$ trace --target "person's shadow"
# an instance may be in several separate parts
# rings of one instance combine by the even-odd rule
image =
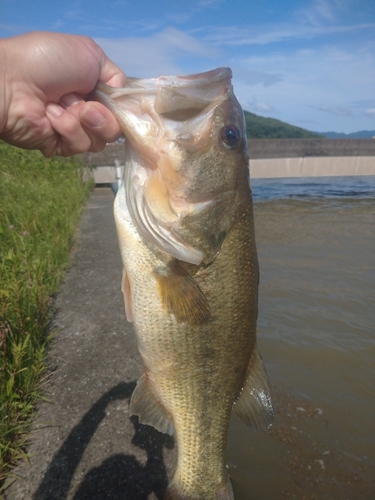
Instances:
[[[163,447],[171,448],[174,446],[172,437],[160,433],[151,427],[139,424],[137,417],[130,417],[136,431],[131,442],[147,452],[147,460],[145,465],[140,464],[134,456],[122,454],[113,455],[104,461],[101,465],[90,470],[83,480],[74,496],[74,500],[147,500],[153,492],[157,499],[161,500],[167,485],[167,477],[163,457]],[[101,422],[105,417],[105,411],[108,404],[117,399],[129,398],[134,390],[135,382],[118,384],[100,398],[83,417],[79,423],[75,426],[54,457],[33,497],[33,500],[66,500],[74,473],[92,436]]]

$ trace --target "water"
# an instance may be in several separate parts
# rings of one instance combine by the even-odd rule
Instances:
[[[261,273],[258,330],[259,345],[274,389],[274,399],[277,413],[274,427],[266,433],[250,432],[234,418],[231,424],[228,449],[229,466],[238,500],[311,499],[374,499],[375,431],[375,177],[337,178],[258,180],[252,181],[257,243]]]
[[[375,198],[375,176],[339,176],[337,177],[294,178],[266,179],[254,179],[251,181],[254,201],[282,199],[289,198],[346,198],[350,197],[355,198]]]

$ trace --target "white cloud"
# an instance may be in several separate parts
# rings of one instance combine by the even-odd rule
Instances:
[[[326,36],[340,34],[361,33],[375,29],[375,23],[366,22],[354,20],[352,8],[348,3],[341,0],[316,0],[307,3],[302,7],[290,12],[287,22],[272,22],[252,25],[249,23],[238,26],[208,26],[200,28],[201,33],[204,34],[205,40],[218,45],[224,44],[228,46],[264,45],[289,41],[316,39]]]
[[[256,113],[275,117],[293,124],[302,126],[306,123],[312,123],[314,129],[322,131],[339,129],[347,132],[366,128],[362,120],[371,120],[374,114],[373,90],[375,86],[375,46],[371,43],[363,44],[358,47],[333,45],[327,46],[308,44],[302,48],[275,46],[272,52],[261,50],[239,50],[219,50],[218,45],[199,39],[200,32],[196,32],[194,36],[171,27],[148,37],[113,39],[102,38],[96,40],[113,60],[130,76],[143,77],[153,77],[163,74],[185,74],[207,70],[219,66],[231,66],[234,76],[233,82],[236,94],[243,108]],[[263,34],[266,39],[269,35],[264,28]],[[360,95],[361,101],[356,100]]]
[[[213,7],[221,4],[226,0],[200,0],[198,4],[200,7],[207,8]]]
[[[203,58],[214,59],[220,55],[220,51],[179,30],[172,28],[168,28],[163,31],[149,37],[137,38],[108,39],[104,38],[96,38],[95,41],[100,45],[110,58],[124,70],[126,74],[139,77],[153,77],[163,74],[182,74],[186,72],[182,65],[177,62],[183,58],[195,56],[198,65],[199,60]]]
[[[71,9],[66,11],[63,16],[64,19],[72,21],[83,21],[87,19],[87,14],[83,9],[77,8],[75,9]]]
[[[277,115],[278,113],[277,109],[273,106],[264,102],[257,101],[253,99],[252,101],[246,102],[242,104],[244,108],[245,109],[259,115]]]
[[[202,71],[218,66],[231,66],[234,76],[233,82],[236,94],[244,109],[260,114],[273,116],[299,126],[310,123],[314,130],[342,130],[348,132],[366,128],[366,119],[370,126],[375,113],[373,94],[375,86],[375,45],[372,40],[375,24],[347,16],[349,9],[341,0],[317,0],[291,14],[289,23],[281,22],[253,25],[227,26],[208,26],[196,25],[190,34],[174,28],[160,29],[173,14],[167,12],[155,21],[155,25],[143,28],[160,31],[148,37],[110,40],[104,38],[96,40],[112,58],[131,76],[150,77],[162,74],[183,74]],[[199,0],[178,13],[173,23],[182,22],[196,14],[199,9],[214,8],[221,0]]]
[[[312,108],[335,116],[342,117],[346,116],[353,115],[353,110],[348,108],[342,107],[336,107],[325,105],[311,105]]]
[[[358,49],[341,49],[335,46],[308,50],[295,50],[285,54],[275,52],[270,54],[246,57],[237,56],[233,62],[234,85],[237,96],[245,109],[270,115],[296,125],[302,125],[311,120],[316,130],[338,129],[338,123],[342,130],[349,132],[365,128],[363,121],[363,116],[374,117],[373,92],[375,85],[375,51],[370,44]],[[274,77],[274,81],[260,78],[256,80],[253,75],[265,75]],[[362,100],[357,102],[352,96],[360,96]]]
[[[323,22],[336,22],[336,4],[331,1],[327,0],[317,0],[300,9],[295,12],[295,17],[298,21],[315,25],[319,25]]]
[[[287,24],[273,24],[258,26],[249,26],[245,28],[235,26],[214,28],[210,27],[202,28],[205,33],[203,39],[207,42],[217,45],[235,46],[258,45],[265,45],[273,43],[280,43],[291,40],[311,39],[333,34],[361,32],[365,30],[375,29],[375,23],[367,23],[348,25],[327,25],[299,24],[295,23]]]
[[[256,58],[253,58],[254,63],[250,65],[247,64],[246,60],[244,61],[237,57],[229,62],[230,63],[234,76],[249,85],[261,85],[265,87],[273,86],[281,82],[284,78],[283,72],[280,71],[271,67],[266,69],[260,65],[257,70]]]
[[[10,37],[18,35],[28,31],[24,26],[0,23],[0,30],[4,33],[3,37]]]

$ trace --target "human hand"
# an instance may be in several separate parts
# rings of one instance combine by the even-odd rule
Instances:
[[[122,133],[115,118],[109,110],[98,102],[85,102],[84,97],[92,91],[98,80],[115,87],[124,86],[126,78],[123,72],[108,58],[97,44],[88,37],[47,32],[34,32],[19,36],[0,40],[0,139],[13,145],[26,149],[39,149],[47,158],[55,155],[68,156],[87,151],[101,151],[107,143],[115,141]]]

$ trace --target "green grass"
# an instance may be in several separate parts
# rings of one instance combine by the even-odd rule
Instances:
[[[41,382],[46,366],[45,354],[49,338],[49,325],[52,313],[53,297],[58,290],[69,262],[69,256],[81,211],[92,187],[92,183],[84,183],[82,165],[75,159],[46,159],[38,152],[20,150],[0,142],[0,486],[8,474],[15,462],[25,456],[25,445],[29,426],[35,403],[40,393]]]

